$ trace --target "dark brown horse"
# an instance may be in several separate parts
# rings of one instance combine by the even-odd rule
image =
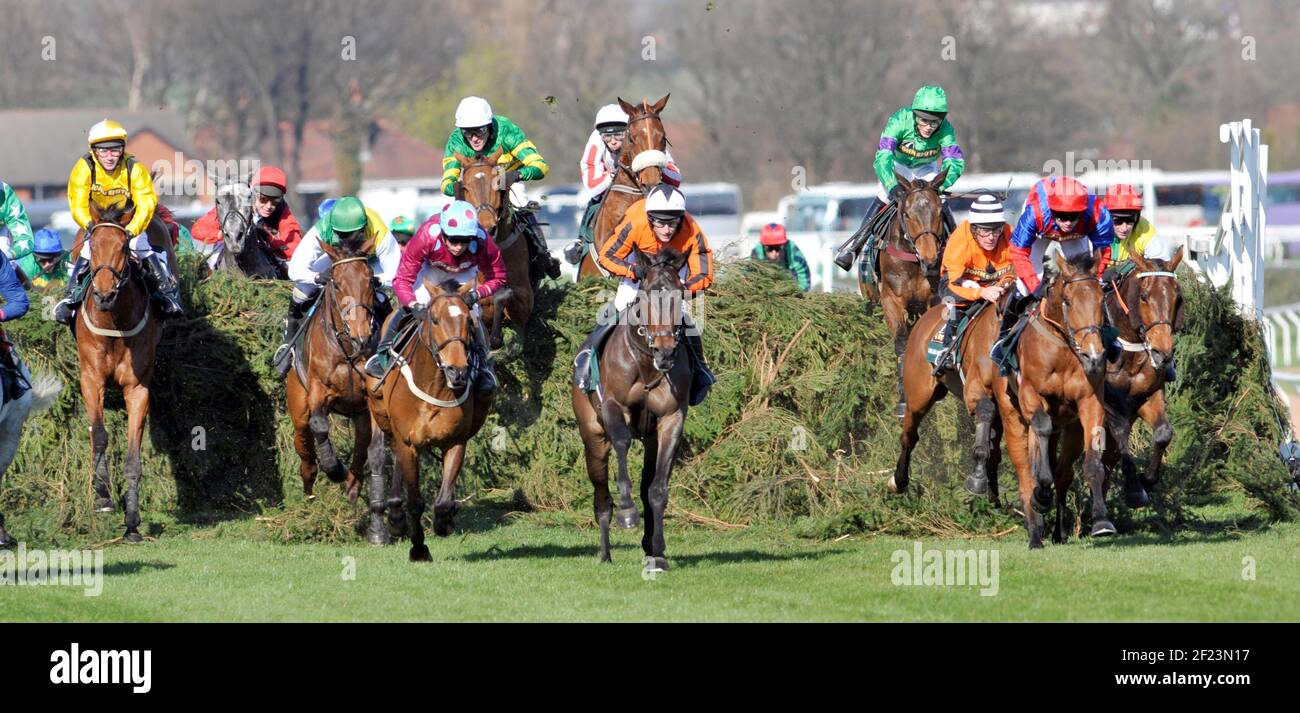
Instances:
[[[108,437],[103,416],[105,390],[110,381],[121,387],[128,416],[128,446],[123,468],[126,480],[124,540],[140,543],[139,485],[142,471],[141,444],[147,416],[156,351],[162,331],[161,315],[138,273],[142,268],[129,259],[129,237],[124,227],[131,222],[136,209],[129,203],[124,209],[109,208],[101,211],[92,200],[90,207],[92,225],[83,232],[91,247],[90,284],[83,295],[74,324],[80,367],[80,385],[90,425],[96,512],[113,512],[114,504],[107,462]],[[153,220],[148,228],[152,242],[165,251],[172,270],[176,268],[169,237],[158,219]],[[74,255],[80,250],[80,239],[73,243]]]
[[[1087,446],[1083,472],[1092,488],[1093,535],[1115,533],[1105,506],[1102,455],[1105,443],[1105,415],[1102,401],[1105,355],[1101,337],[1103,300],[1101,287],[1095,275],[1090,253],[1069,261],[1057,256],[1058,275],[1050,282],[1045,299],[1035,308],[1015,349],[1020,371],[1008,377],[998,376],[994,382],[1009,454],[1017,470],[1020,498],[1032,548],[1041,548],[1044,529],[1042,515],[1054,504],[1052,485],[1056,486],[1057,521],[1056,542],[1061,534],[1064,498],[1074,474],[1057,472],[1055,450],[1059,440],[1061,451]]]
[[[357,498],[371,440],[371,422],[365,388],[364,363],[374,351],[375,341],[373,272],[368,259],[372,241],[367,241],[355,251],[343,246],[336,248],[322,242],[321,247],[331,260],[320,295],[305,326],[303,354],[297,357],[302,361],[286,375],[287,405],[294,429],[294,446],[300,458],[300,473],[305,495],[311,499],[319,465],[332,482],[344,482],[350,500]],[[329,437],[331,413],[342,415],[352,420],[355,436],[351,468],[345,470]]]
[[[938,268],[944,245],[943,205],[940,191],[948,173],[945,168],[933,180],[897,178],[906,193],[897,200],[898,210],[881,235],[886,248],[880,255],[880,280],[878,285],[859,282],[860,292],[865,297],[879,302],[888,328],[893,338],[898,367],[896,385],[899,397],[896,415],[902,417],[905,406],[905,396],[901,371],[903,358],[911,326],[920,315],[937,302]]]
[[[521,235],[509,202],[509,187],[504,180],[505,170],[497,163],[503,151],[499,149],[491,155],[471,158],[455,154],[462,168],[460,179],[454,184],[455,198],[467,201],[476,206],[479,224],[496,243],[505,264],[510,294],[503,306],[505,316],[509,318],[521,339],[533,309],[535,288],[530,276],[528,247]],[[492,349],[499,349],[503,342],[501,319],[495,319],[494,304],[489,302],[481,306],[486,311],[484,321],[492,325],[489,335],[489,344]]]
[[[577,279],[606,275],[595,260],[593,253],[614,231],[623,220],[627,208],[644,197],[649,190],[663,181],[662,169],[656,165],[644,166],[639,172],[632,170],[636,157],[648,151],[666,152],[668,143],[660,115],[666,106],[670,95],[666,95],[653,105],[644,100],[640,105],[634,106],[619,98],[617,103],[629,118],[627,135],[616,159],[613,182],[603,198],[594,223],[592,249],[586,253],[579,264]]]
[[[1166,369],[1174,357],[1174,334],[1181,326],[1183,312],[1182,293],[1174,272],[1184,256],[1181,246],[1170,261],[1150,260],[1135,252],[1132,256],[1136,269],[1117,281],[1115,289],[1106,295],[1105,308],[1110,323],[1118,328],[1123,354],[1118,363],[1107,367],[1105,387],[1109,439],[1104,461],[1109,472],[1118,463],[1123,471],[1126,502],[1132,508],[1145,506],[1149,501],[1147,491],[1158,483],[1164,453],[1174,435],[1166,413],[1164,393]],[[1132,456],[1129,439],[1133,425],[1138,417],[1147,422],[1153,433],[1151,458],[1145,473],[1139,479]],[[1067,453],[1061,453],[1061,468],[1067,467]]]
[[[611,445],[617,456],[619,506],[616,520],[621,527],[634,528],[640,516],[631,498],[631,484],[628,468],[628,451],[633,437],[642,440],[645,451],[641,480],[641,497],[646,512],[642,545],[648,571],[667,570],[663,525],[670,477],[685,425],[692,374],[689,357],[682,345],[685,340],[681,301],[686,291],[679,274],[687,257],[669,247],[651,257],[634,248],[636,263],[643,273],[636,302],[619,314],[619,324],[610,332],[599,360],[600,383],[597,391],[588,395],[573,385],[571,397],[583,442],[588,475],[593,484],[595,517],[601,529],[600,562],[610,562],[609,530],[613,506],[608,485],[608,463]]]
[[[937,378],[926,356],[932,336],[945,320],[946,305],[937,305],[922,315],[912,327],[901,368],[906,408],[903,416],[899,458],[888,485],[890,491],[896,493],[906,492],[909,484],[910,457],[917,443],[920,424],[931,408],[949,392],[961,399],[975,422],[974,472],[966,479],[966,489],[975,494],[987,493],[995,505],[1000,505],[996,474],[1001,461],[1002,422],[997,412],[995,386],[999,370],[988,355],[998,336],[1000,320],[998,306],[984,302],[971,307],[980,309],[963,332],[961,340],[953,345],[961,358],[956,370],[949,370]]]
[[[395,367],[381,380],[368,378],[368,392],[375,431],[370,448],[370,533],[383,541],[389,532],[381,520],[385,508],[383,470],[385,441],[390,442],[394,457],[393,490],[403,487],[403,497],[391,497],[386,502],[390,529],[399,533],[404,530],[411,540],[410,561],[430,561],[431,555],[424,541],[422,518],[426,504],[420,490],[419,452],[434,447],[442,450],[443,479],[434,506],[433,528],[438,537],[452,534],[456,510],[455,485],[462,467],[467,442],[480,430],[493,402],[494,392],[475,390],[469,364],[471,313],[462,295],[462,289],[452,280],[438,286],[425,282],[431,304],[414,312],[415,332],[400,351]],[[398,319],[399,311],[389,318]]]

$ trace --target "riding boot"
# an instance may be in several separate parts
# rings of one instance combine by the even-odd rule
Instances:
[[[686,342],[689,348],[693,364],[693,372],[689,403],[692,407],[697,406],[705,399],[712,385],[716,382],[716,378],[705,362],[702,346],[701,334],[686,334]]]
[[[947,202],[943,202],[941,212],[945,229],[945,238],[952,235],[956,228],[956,224],[955,219]]]
[[[575,384],[581,391],[586,392],[592,390],[590,361],[594,356],[596,346],[602,342],[607,332],[617,325],[600,323],[588,336],[580,347],[574,361],[575,370],[574,377]]]
[[[1171,384],[1176,381],[1177,375],[1174,362],[1171,358],[1166,364],[1164,372],[1165,380],[1165,384]]]
[[[885,204],[877,197],[873,197],[868,205],[861,224],[850,241],[836,256],[834,260],[835,264],[847,272],[851,267],[855,259],[871,236],[870,224]]]
[[[522,213],[524,231],[533,246],[533,259],[537,262],[540,269],[551,279],[557,279],[562,275],[559,261],[551,255],[540,225],[532,211]]]
[[[388,358],[398,332],[410,313],[408,308],[403,307],[395,318],[389,321],[384,330],[380,341],[377,345],[375,352],[367,361],[364,369],[366,374],[375,378],[382,378],[388,366]]]
[[[150,288],[162,309],[164,318],[183,315],[183,309],[179,297],[179,285],[167,268],[164,255],[154,251],[142,260],[145,267],[144,273]]]
[[[485,347],[483,339],[476,335],[471,340],[471,353],[477,364],[475,371],[475,387],[477,392],[484,393],[494,391],[498,384],[494,371],[494,360]]]
[[[284,376],[288,372],[291,362],[289,358],[292,348],[292,342],[300,329],[306,312],[307,302],[300,302],[291,298],[286,320],[286,325],[282,342],[273,356],[273,365],[279,375]]]
[[[76,308],[83,294],[83,281],[90,266],[90,260],[78,257],[71,268],[68,278],[64,298],[54,307],[54,319],[58,322],[66,325],[71,324]]]
[[[952,366],[953,358],[953,352],[954,334],[957,328],[961,315],[956,306],[952,305],[948,307],[950,315],[946,323],[942,349],[936,356],[933,371],[934,377],[942,376],[944,370]]]
[[[1000,364],[1004,361],[1003,346],[1008,335],[1023,312],[1026,305],[1033,299],[1027,296],[1013,296],[1009,301],[1003,313],[997,340],[991,349],[990,358],[996,364]]]
[[[581,261],[586,249],[593,241],[595,222],[601,203],[601,197],[591,199],[585,210],[582,221],[579,226],[578,236],[564,251],[565,260],[570,264],[577,266]]]

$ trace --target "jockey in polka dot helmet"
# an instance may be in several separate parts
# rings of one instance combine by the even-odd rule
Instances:
[[[506,271],[500,250],[478,223],[476,208],[466,201],[454,199],[421,226],[406,246],[393,283],[394,292],[401,308],[401,314],[389,322],[373,357],[366,364],[367,374],[382,379],[387,368],[387,359],[400,325],[417,305],[427,305],[431,298],[424,286],[426,280],[438,286],[450,280],[461,286],[476,285],[460,292],[475,317],[471,351],[479,366],[476,388],[486,392],[496,386],[483,339],[479,301],[489,298],[506,284]]]

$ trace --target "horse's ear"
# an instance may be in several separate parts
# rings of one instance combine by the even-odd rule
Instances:
[[[495,165],[504,153],[504,146],[500,146],[488,159],[488,162]]]
[[[658,115],[663,111],[667,104],[671,94],[667,94],[663,97],[652,106],[650,108],[651,113]]]
[[[621,98],[617,98],[617,102],[621,109],[630,117],[638,113],[638,109],[624,100]]]
[[[359,255],[369,255],[375,246],[376,239],[372,237],[363,242],[356,252]]]
[[[323,252],[333,261],[337,261],[341,259],[339,251],[321,238],[319,241]]]
[[[895,176],[900,186],[903,186],[904,190],[909,192],[914,188],[911,180],[895,171]]]
[[[1061,253],[1057,252],[1054,259],[1058,270],[1058,274],[1062,275],[1071,274],[1068,261],[1066,261]]]
[[[97,204],[93,200],[89,202],[89,212],[93,223],[97,223],[101,222],[101,213]]]
[[[460,165],[462,169],[471,162],[470,159],[459,152],[453,152],[453,156]]]
[[[948,167],[944,167],[936,177],[929,182],[929,185],[937,191],[941,189],[946,179],[948,172]]]
[[[1184,257],[1185,246],[1180,246],[1175,253],[1173,258],[1168,262],[1168,271],[1174,272]]]
[[[128,200],[125,210],[118,219],[118,223],[123,226],[129,225],[134,218],[136,207],[133,202]]]
[[[465,200],[465,188],[463,182],[458,180],[453,183],[454,198],[457,200]]]
[[[1140,271],[1151,271],[1151,265],[1143,254],[1141,250],[1135,250],[1130,253],[1130,257]]]

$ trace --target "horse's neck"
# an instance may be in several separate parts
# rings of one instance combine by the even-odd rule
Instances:
[[[1105,315],[1111,324],[1117,328],[1120,338],[1126,341],[1133,342],[1140,341],[1141,337],[1136,328],[1132,325],[1130,311],[1138,308],[1127,297],[1123,297],[1123,292],[1130,289],[1127,279],[1115,285],[1115,289],[1105,296]]]

